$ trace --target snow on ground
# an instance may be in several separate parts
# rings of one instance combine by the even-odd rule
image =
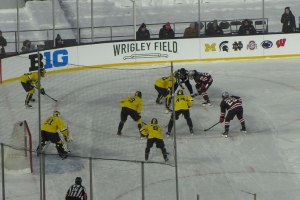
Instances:
[[[191,110],[196,135],[190,137],[185,120],[181,118],[177,121],[179,185],[180,200],[196,199],[196,195],[200,194],[200,199],[222,199],[226,200],[253,199],[252,195],[247,193],[257,193],[257,199],[272,200],[294,200],[300,196],[300,167],[298,131],[300,127],[298,111],[300,107],[298,101],[300,96],[299,69],[300,59],[270,59],[250,61],[211,62],[205,63],[175,64],[176,69],[183,67],[211,73],[215,81],[208,92],[213,104],[207,108],[201,105],[202,99],[197,97]],[[42,120],[55,109],[59,109],[69,125],[74,142],[71,146],[72,154],[105,158],[118,158],[128,160],[143,160],[145,141],[139,139],[135,123],[130,119],[126,122],[122,138],[116,135],[120,109],[117,104],[121,98],[133,94],[137,89],[142,91],[145,104],[142,114],[145,121],[149,121],[153,117],[157,117],[164,130],[170,116],[165,114],[163,106],[155,104],[156,92],[152,84],[156,78],[169,74],[169,68],[160,66],[140,66],[138,71],[129,66],[128,70],[108,69],[94,69],[46,76],[43,82],[46,92],[59,100],[57,104],[42,95]],[[99,160],[93,160],[94,199],[121,200],[141,199],[141,166],[135,163]],[[46,181],[47,199],[52,200],[62,199],[67,189],[73,183],[75,176],[81,176],[89,192],[89,160],[78,158],[59,159],[57,155],[46,157]],[[32,130],[34,149],[37,144],[37,104],[32,110],[24,109],[25,94],[18,81],[0,86],[1,134],[0,141],[7,141],[14,122],[21,119],[27,119]],[[145,164],[145,199],[175,199],[175,175],[173,166],[158,164]],[[230,138],[223,138],[221,134],[225,128],[221,124],[206,132],[202,130],[217,122],[220,114],[219,105],[221,94],[224,90],[243,98],[244,116],[249,133],[243,134],[239,132],[240,126],[237,118],[231,122]],[[13,176],[5,174],[7,199],[18,199],[32,200],[39,199],[39,169],[38,157],[34,156],[34,171],[32,175]],[[162,162],[162,155],[154,147],[151,151],[151,161]],[[172,139],[165,138],[168,150],[173,154]],[[55,153],[55,148],[52,144],[46,152]],[[175,164],[171,159],[170,164]]]

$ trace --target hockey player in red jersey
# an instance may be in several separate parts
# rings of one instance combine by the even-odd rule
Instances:
[[[245,121],[243,118],[243,113],[242,100],[240,97],[232,95],[228,95],[230,94],[226,91],[222,93],[222,100],[220,104],[221,112],[221,113],[219,121],[221,123],[223,123],[225,119],[225,131],[222,135],[226,137],[228,137],[230,122],[236,115],[239,120],[240,122],[242,127],[241,131],[245,133],[246,133],[246,130]],[[227,114],[225,118],[226,111],[227,109]]]
[[[211,105],[210,102],[209,97],[207,93],[208,88],[210,87],[213,81],[213,79],[211,75],[209,73],[199,72],[195,70],[191,70],[190,72],[189,70],[189,78],[194,80],[196,84],[195,86],[198,92],[198,94],[202,96],[205,101],[201,104],[205,105],[203,106],[207,105]],[[197,95],[197,94],[192,95],[192,97],[198,96]]]

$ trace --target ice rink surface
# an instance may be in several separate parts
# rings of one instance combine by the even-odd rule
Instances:
[[[254,199],[252,193],[257,193],[257,200],[294,200],[300,198],[300,150],[299,124],[300,75],[300,58],[273,59],[180,64],[174,64],[175,70],[183,67],[209,73],[213,76],[214,81],[208,92],[213,106],[202,107],[202,97],[195,97],[193,107],[190,109],[196,135],[190,136],[183,116],[176,123],[180,200],[195,200],[198,193],[203,200],[229,200]],[[144,157],[145,140],[140,140],[136,124],[129,118],[124,127],[122,137],[116,135],[120,112],[119,100],[133,94],[137,90],[141,90],[143,94],[144,106],[142,114],[144,121],[149,122],[152,117],[157,117],[165,134],[170,115],[165,113],[164,105],[155,105],[156,93],[153,84],[158,77],[169,75],[170,69],[167,65],[155,66],[126,67],[119,69],[95,69],[47,75],[42,83],[47,93],[58,99],[58,104],[42,95],[42,116],[43,120],[56,109],[61,112],[70,129],[74,141],[70,148],[73,155],[102,158],[107,158],[142,161]],[[135,163],[100,160],[93,160],[94,199],[115,200],[141,200],[141,184],[140,165]],[[13,123],[19,120],[27,120],[33,135],[33,145],[35,150],[38,142],[38,125],[37,104],[33,103],[34,109],[24,109],[25,94],[19,82],[0,85],[1,142],[7,142],[13,127]],[[89,159],[69,158],[63,161],[55,155],[46,157],[46,178],[47,200],[63,199],[67,189],[72,184],[76,176],[82,176],[84,184],[89,192]],[[145,164],[145,199],[175,199],[175,168],[169,165],[153,164]],[[248,134],[240,133],[240,124],[236,118],[231,122],[229,138],[224,138],[220,135],[224,130],[224,125],[219,125],[206,132],[202,131],[219,121],[221,95],[223,91],[242,97]],[[30,175],[12,176],[6,174],[6,199],[21,200],[32,200],[39,199],[39,159],[34,155],[34,173]],[[163,162],[161,153],[153,147],[150,154],[150,161]],[[164,138],[170,155],[174,155],[172,138]],[[47,150],[48,153],[56,153],[52,144]],[[168,163],[174,166],[174,157]]]

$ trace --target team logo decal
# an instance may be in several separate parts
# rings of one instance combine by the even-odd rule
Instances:
[[[238,51],[239,50],[240,51],[243,47],[243,45],[241,41],[237,42],[236,41],[233,43],[233,47],[234,51]]]
[[[227,43],[228,45],[228,41],[224,41],[220,43],[219,47],[220,51],[224,51],[228,52],[229,49]]]
[[[283,47],[284,47],[286,42],[286,38],[281,39],[277,40],[276,44],[278,48]]]
[[[247,49],[252,50],[253,50],[257,49],[257,45],[255,41],[253,39],[252,42],[251,40],[247,46]]]
[[[261,45],[264,49],[268,49],[272,47],[273,45],[273,43],[271,41],[267,40],[266,40],[262,42]]]
[[[209,44],[206,43],[205,46],[205,52],[214,51],[212,52],[216,51],[216,44],[215,43]]]

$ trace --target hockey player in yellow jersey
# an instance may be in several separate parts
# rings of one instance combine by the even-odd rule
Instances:
[[[27,95],[25,101],[25,105],[27,108],[31,108],[33,106],[28,103],[31,101],[36,101],[34,100],[36,99],[32,98],[34,93],[35,93],[35,88],[38,88],[38,72],[36,71],[34,72],[32,72],[26,73],[20,77],[20,80],[22,85],[24,89],[27,93]],[[41,76],[42,77],[46,76],[45,75],[45,70],[43,69],[40,70]],[[45,93],[44,87],[43,89],[41,86],[41,94],[44,95]]]
[[[190,115],[189,109],[192,105],[193,101],[193,98],[192,97],[188,95],[184,95],[183,91],[182,90],[178,90],[177,95],[174,100],[175,114],[175,119],[178,120],[180,115],[183,114],[183,115],[186,120],[189,127],[190,133],[193,134],[193,124]],[[168,124],[168,132],[165,134],[170,135],[171,131],[173,127],[173,113]]]
[[[60,157],[64,159],[67,158],[68,154],[68,150],[62,141],[59,135],[58,131],[62,134],[66,142],[68,143],[72,141],[72,139],[69,134],[69,132],[63,120],[60,115],[60,111],[54,111],[53,115],[49,116],[43,123],[41,129],[41,144],[37,149],[38,152],[41,145],[41,151],[43,151],[48,141],[49,142],[54,143],[56,146],[57,151]]]
[[[142,125],[142,121],[141,114],[143,105],[142,94],[140,91],[136,91],[134,96],[130,96],[121,100],[120,102],[121,112],[121,120],[118,127],[118,131],[117,134],[120,135],[122,134],[122,130],[125,122],[126,122],[128,116],[130,116],[133,120],[137,122],[138,128],[138,130],[140,130]]]
[[[156,146],[156,147],[161,149],[164,160],[166,161],[168,160],[167,153],[163,139],[161,127],[158,125],[158,121],[155,117],[151,120],[151,124],[147,124],[142,127],[140,131],[141,133],[147,137],[147,143],[145,151],[145,160],[147,161],[149,157],[150,150],[155,142]]]
[[[165,97],[166,98],[165,105],[167,110],[170,110],[169,105],[170,107],[171,97],[172,83],[174,84],[176,83],[176,79],[177,78],[173,77],[173,82],[171,76],[166,76],[168,77],[163,77],[156,80],[154,86],[158,94],[156,101],[157,104],[162,104],[161,100]]]

